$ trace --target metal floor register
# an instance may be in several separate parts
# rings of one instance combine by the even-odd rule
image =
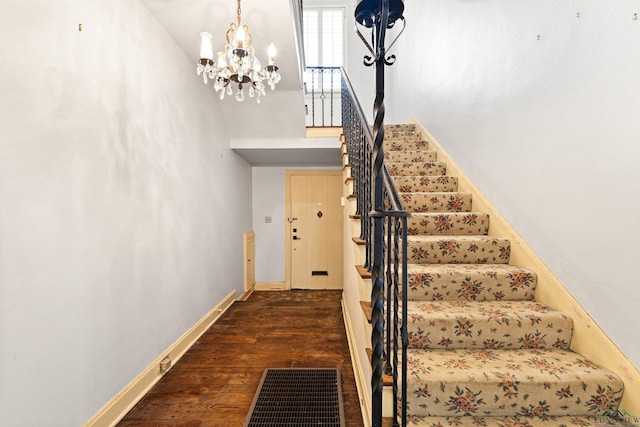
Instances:
[[[345,422],[342,389],[342,381],[339,369],[266,369],[257,391],[248,417],[245,423],[245,427],[306,427],[310,426],[339,427],[345,427]]]

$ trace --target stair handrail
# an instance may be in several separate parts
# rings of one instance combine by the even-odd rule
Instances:
[[[342,123],[354,184],[354,193],[356,197],[356,215],[360,215],[360,237],[365,243],[365,267],[371,272],[374,268],[372,257],[377,257],[376,274],[372,274],[371,304],[372,308],[372,355],[371,359],[372,373],[371,383],[372,391],[372,427],[382,427],[383,371],[392,377],[393,412],[392,425],[405,427],[407,422],[406,396],[407,392],[407,349],[408,345],[407,324],[407,219],[411,214],[404,209],[398,192],[384,160],[379,170],[381,189],[382,204],[376,208],[374,202],[375,186],[374,153],[374,135],[346,73],[342,68]],[[379,138],[384,136],[384,124],[377,129]]]

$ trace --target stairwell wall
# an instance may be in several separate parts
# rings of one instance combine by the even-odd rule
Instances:
[[[81,425],[220,301],[234,291],[242,291],[242,233],[251,229],[251,167],[231,150],[219,104],[211,90],[204,90],[194,71],[194,64],[138,0],[57,1],[27,0],[0,5],[0,37],[4,40],[0,79],[0,328],[0,425],[63,426]]]
[[[429,0],[406,3],[407,30],[394,49],[398,62],[387,71],[387,123],[408,121],[413,115],[422,122],[634,364],[640,367],[640,341],[636,340],[640,299],[635,270],[640,254],[640,173],[637,160],[640,156],[640,122],[636,119],[640,106],[640,57],[637,46],[640,39],[640,20],[633,17],[640,9],[640,1],[623,2],[591,0],[512,2],[504,0]]]

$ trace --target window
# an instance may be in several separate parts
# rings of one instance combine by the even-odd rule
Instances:
[[[305,8],[303,12],[303,36],[305,52],[306,67],[342,67],[344,60],[344,8]],[[340,72],[319,74],[317,71],[307,70],[305,74],[305,83],[308,90],[324,91],[331,90],[340,90]]]

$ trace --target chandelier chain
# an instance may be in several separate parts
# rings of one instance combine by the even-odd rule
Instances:
[[[237,3],[237,22],[239,28],[241,24],[241,0],[238,0]]]

